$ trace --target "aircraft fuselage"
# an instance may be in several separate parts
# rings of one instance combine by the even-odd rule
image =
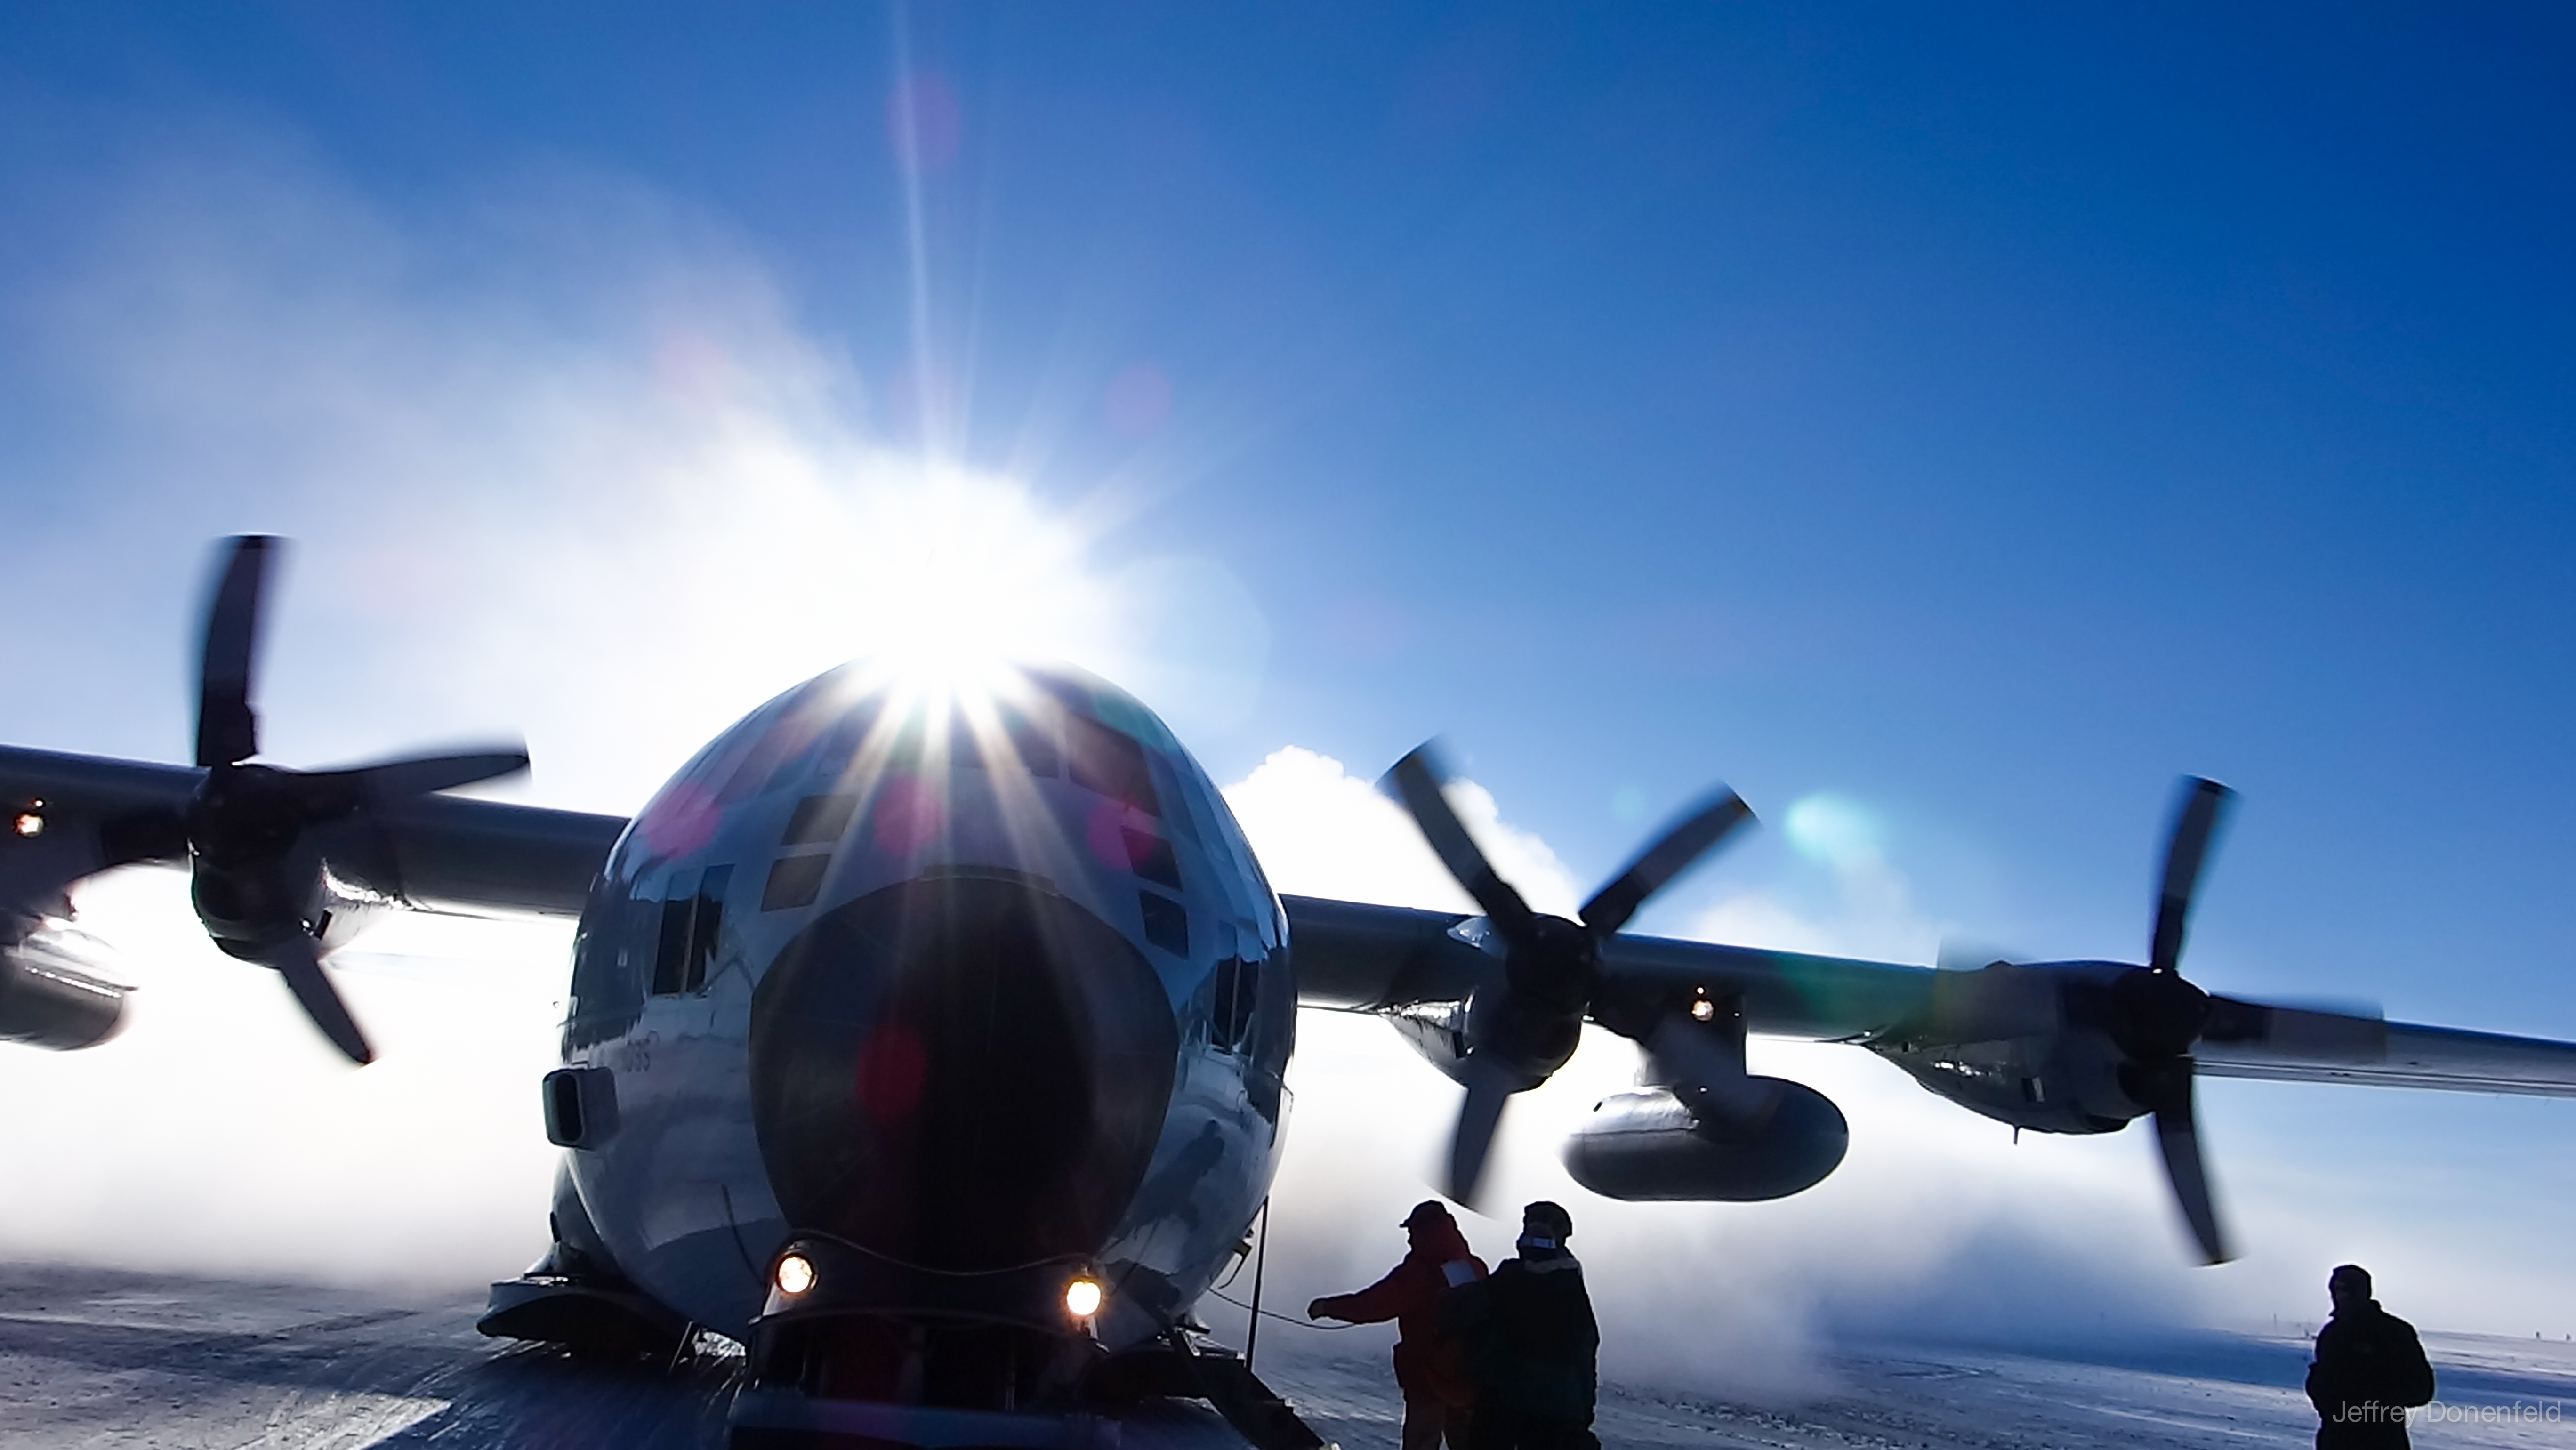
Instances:
[[[1106,1349],[1147,1339],[1180,1319],[1239,1245],[1276,1166],[1295,1013],[1283,913],[1220,795],[1158,720],[1125,693],[1076,671],[1014,671],[940,688],[857,664],[819,677],[758,709],[705,748],[634,818],[580,920],[564,1046],[578,1121],[568,1175],[600,1244],[642,1292],[699,1324],[741,1337],[769,1294],[773,1259],[793,1234],[825,1234],[908,1269],[971,1277],[1056,1262],[1096,1271],[1110,1291],[1095,1330]]]

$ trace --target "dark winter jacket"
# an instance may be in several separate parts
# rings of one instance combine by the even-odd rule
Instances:
[[[1501,1265],[1487,1281],[1461,1290],[1453,1301],[1451,1319],[1464,1341],[1481,1412],[1486,1406],[1516,1416],[1588,1426],[1594,1414],[1599,1335],[1579,1264],[1568,1252],[1530,1251]]]
[[[2415,1331],[2409,1323],[2382,1311],[2375,1300],[2362,1309],[2335,1315],[2318,1334],[2305,1389],[2321,1420],[2316,1444],[2321,1447],[2367,1450],[2408,1445],[2404,1408],[2427,1404],[2435,1394],[2435,1379]]]
[[[1454,1285],[1483,1280],[1487,1266],[1473,1254],[1454,1222],[1438,1222],[1415,1229],[1407,1256],[1377,1283],[1355,1293],[1319,1299],[1313,1307],[1318,1315],[1357,1323],[1398,1322],[1400,1338],[1393,1353],[1398,1386],[1408,1399],[1434,1399],[1453,1404],[1468,1404],[1472,1391],[1456,1341],[1442,1321],[1441,1304]]]

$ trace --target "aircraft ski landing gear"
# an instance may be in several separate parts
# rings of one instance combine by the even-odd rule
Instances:
[[[1100,1404],[1133,1404],[1150,1397],[1204,1400],[1256,1450],[1322,1450],[1326,1443],[1281,1399],[1254,1375],[1249,1364],[1226,1348],[1198,1341],[1177,1328],[1152,1342],[1107,1358],[1097,1365],[1085,1383],[1086,1397]]]
[[[560,1344],[577,1356],[592,1358],[674,1357],[692,1330],[680,1316],[614,1278],[591,1272],[579,1253],[558,1242],[545,1258],[518,1279],[493,1283],[478,1329],[485,1336]]]
[[[581,1358],[674,1358],[693,1333],[685,1317],[636,1290],[601,1244],[567,1168],[559,1167],[548,1224],[553,1242],[546,1256],[517,1279],[494,1283],[478,1330],[486,1336],[558,1344]]]

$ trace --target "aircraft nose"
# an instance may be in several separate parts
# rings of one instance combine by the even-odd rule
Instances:
[[[1134,944],[1094,916],[1034,882],[954,876],[901,883],[824,914],[785,948],[755,993],[749,1053],[755,1128],[772,1189],[794,1228],[828,1233],[911,1265],[956,1272],[984,1271],[1097,1250],[1134,1194],[1163,1126],[1177,1053],[1177,1024],[1161,983]]]

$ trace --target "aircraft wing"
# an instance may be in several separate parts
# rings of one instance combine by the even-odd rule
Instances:
[[[1828,1039],[1867,1037],[1917,1019],[1932,1007],[1943,974],[1924,967],[1621,934],[1602,946],[1602,966],[1623,978],[1683,994],[1704,987],[1710,995],[1741,998],[1749,1030],[1767,1035]],[[1339,1010],[1384,1011],[1421,1003],[1463,1000],[1480,982],[1500,977],[1502,962],[1457,934],[1467,915],[1294,896],[1283,898],[1290,921],[1301,1005]]]
[[[415,907],[471,913],[578,914],[592,881],[626,823],[624,818],[427,794],[389,804],[311,833],[309,838],[338,880]],[[110,867],[143,863],[179,864],[188,859],[185,814],[205,773],[198,768],[127,761],[20,748],[0,749],[0,908],[33,914],[52,910],[72,882]]]
[[[2210,1076],[2550,1096],[2576,1096],[2576,1043],[2385,1021],[2373,1015],[2261,1004],[2220,996],[2206,1032],[2191,1049],[2198,1072]],[[1741,998],[1748,1030],[1765,1035],[1858,1041],[1981,1016],[1977,973],[1622,934],[1602,946],[1604,971],[1655,988]],[[1351,1011],[1394,1011],[1413,1005],[1463,1000],[1481,983],[1501,977],[1502,963],[1464,938],[1465,915],[1288,896],[1301,1005]],[[2053,1027],[2053,1015],[2016,1011],[2017,1031]],[[1963,1041],[2011,1034],[1998,1030],[1960,1032]]]
[[[2302,1013],[2311,1018],[2341,1017],[2359,1050],[2285,1052],[2248,1045],[2203,1040],[2193,1052],[2199,1073],[2210,1076],[2279,1081],[2321,1082],[2523,1095],[2576,1097],[2576,1043],[2401,1023],[2341,1014]]]

